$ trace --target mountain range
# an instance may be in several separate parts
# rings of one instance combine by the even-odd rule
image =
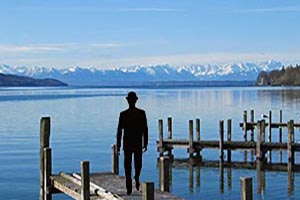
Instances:
[[[77,66],[73,66],[69,68],[63,68],[43,67],[37,66],[33,67],[0,65],[0,73],[27,76],[33,78],[51,78],[60,80],[70,85],[93,86],[116,85],[126,85],[151,82],[175,82],[198,81],[256,81],[258,74],[262,71],[268,72],[274,70],[281,69],[283,65],[281,62],[270,60],[265,62],[253,63],[247,62],[241,63],[218,65],[190,65],[182,66],[160,65],[142,66],[142,65],[108,69],[85,68]]]

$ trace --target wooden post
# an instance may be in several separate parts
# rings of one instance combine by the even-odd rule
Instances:
[[[170,117],[168,117],[168,139],[172,139],[172,118]],[[168,150],[168,156],[171,158],[173,158],[172,149]]]
[[[224,145],[224,122],[225,121],[221,120],[219,122],[220,138],[219,145],[220,153],[219,151],[220,158],[220,162],[223,162],[224,160],[224,153],[223,149]]]
[[[193,120],[189,120],[189,157],[192,158],[193,156],[194,151],[193,144]]]
[[[199,142],[200,142],[200,120],[198,117],[196,120],[196,141]],[[201,150],[198,150],[197,152],[197,156],[201,158]]]
[[[268,133],[269,131],[268,136],[268,142],[270,142],[271,144],[272,140],[272,112],[270,109],[269,114],[269,118],[268,118],[269,120]],[[269,160],[271,164],[272,161],[272,150],[269,150]]]
[[[169,192],[170,191],[169,180],[169,159],[166,157],[160,157],[160,190],[163,191]]]
[[[142,200],[154,200],[154,182],[143,182],[142,185]]]
[[[89,162],[87,161],[81,161],[81,192],[81,200],[89,200],[90,198],[90,187],[89,166]]]
[[[170,117],[168,117],[168,139],[172,139],[172,118]]]
[[[270,109],[269,113],[269,117],[268,120],[269,118],[268,127],[268,142],[271,142],[272,140],[272,112]]]
[[[112,149],[112,172],[113,174],[117,174],[118,176],[119,172],[119,156],[117,152],[117,147],[114,143],[111,147]]]
[[[292,147],[292,145],[294,141],[294,121],[292,120],[291,119],[288,123],[288,140],[287,144],[288,158],[288,168],[292,168],[294,164],[294,151]]]
[[[247,112],[248,111],[244,110],[243,117],[243,122],[244,136],[244,141],[247,141]]]
[[[243,114],[243,118],[244,124],[243,123],[244,131],[244,140],[246,143],[247,139],[247,111],[245,110]],[[247,150],[244,150],[244,162],[247,162]]]
[[[44,148],[48,148],[50,145],[50,117],[42,117],[40,123],[40,200],[44,200],[45,195],[46,191],[44,190],[45,188],[45,184],[44,186],[45,180],[45,176],[44,172],[45,168],[44,157]]]
[[[261,142],[265,142],[266,135],[265,128],[266,130],[266,125],[265,120],[262,120],[261,127],[262,125],[261,132],[262,130],[261,135]]]
[[[280,125],[279,130],[279,142],[282,143],[282,128]],[[280,124],[281,124],[283,120],[282,115],[282,110],[280,110],[280,114],[279,118],[281,118],[279,120]]]
[[[282,143],[282,128],[280,125],[279,130],[279,142]],[[280,114],[279,119],[280,124],[282,124],[283,120],[282,115],[282,110],[280,110]],[[280,150],[280,162],[282,162],[282,150]]]
[[[231,145],[231,139],[232,129],[231,131],[232,127],[231,129],[232,125],[232,121],[233,120],[229,119],[227,121],[227,139],[229,143],[229,147],[230,146],[227,151],[227,161],[230,162],[231,162],[231,147],[230,149]]]
[[[252,125],[251,130],[251,137],[250,135],[251,138],[250,139],[253,143],[254,139],[254,128]],[[254,123],[254,111],[252,108],[251,113],[251,123]]]
[[[163,142],[163,121],[161,118],[159,121],[159,142],[158,146],[159,154],[160,157],[163,156],[164,151]]]
[[[254,199],[252,197],[252,177],[242,177],[240,178],[241,182],[241,200],[250,200]]]
[[[256,148],[256,161],[260,161],[262,158],[261,146],[262,130],[263,129],[262,125],[262,121],[259,120],[257,123],[257,133]]]
[[[44,148],[44,200],[50,200],[52,199],[52,195],[50,189],[51,185],[51,181],[50,177],[52,174],[52,163],[51,148]]]

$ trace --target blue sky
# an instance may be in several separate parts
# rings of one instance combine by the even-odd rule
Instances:
[[[88,0],[84,1],[68,0],[35,1],[29,0],[1,0],[0,5],[0,64],[15,65],[65,67],[76,65],[87,67],[107,68],[133,65],[168,64],[176,65],[195,64],[220,64],[236,62],[257,62],[265,60],[274,59],[287,64],[294,64],[300,61],[300,1],[280,0],[223,1],[207,0],[147,0]]]

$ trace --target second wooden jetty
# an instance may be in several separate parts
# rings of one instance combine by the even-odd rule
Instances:
[[[295,162],[295,152],[300,151],[300,143],[295,142],[294,131],[295,127],[300,127],[300,125],[294,123],[294,120],[291,120],[285,124],[281,123],[275,126],[276,125],[270,123],[268,124],[263,120],[258,120],[256,123],[250,122],[243,123],[245,128],[245,133],[248,130],[253,130],[256,126],[256,142],[254,139],[241,141],[232,140],[232,119],[227,120],[227,140],[224,140],[225,131],[224,126],[224,122],[222,119],[219,123],[219,140],[201,140],[200,133],[200,119],[196,119],[196,140],[194,140],[194,120],[189,120],[189,140],[179,139],[174,139],[172,136],[172,118],[168,117],[168,134],[167,138],[164,138],[163,129],[163,121],[161,118],[158,122],[159,132],[159,139],[157,142],[157,148],[160,157],[165,155],[173,158],[172,150],[175,148],[186,148],[190,158],[197,156],[201,159],[201,151],[204,149],[219,149],[219,161],[224,163],[225,151],[227,151],[227,162],[231,162],[232,158],[231,153],[232,150],[241,150],[255,152],[256,162],[265,161],[267,152],[276,151],[287,151],[288,157],[287,163],[289,168],[293,169]],[[287,128],[287,141],[285,142],[280,141],[278,142],[266,141],[266,126],[273,127]]]

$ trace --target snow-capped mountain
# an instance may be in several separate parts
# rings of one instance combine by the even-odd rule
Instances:
[[[283,63],[272,60],[264,62],[256,63],[242,63],[219,65],[196,65],[180,66],[176,67],[168,65],[137,66],[133,66],[121,68],[107,69],[106,70],[93,68],[83,68],[76,66],[62,69],[60,68],[34,67],[0,65],[0,73],[28,76],[34,78],[54,78],[67,83],[70,85],[115,85],[124,83],[128,84],[133,83],[163,81],[244,81],[255,81],[260,71],[270,71],[276,69],[280,69]]]

